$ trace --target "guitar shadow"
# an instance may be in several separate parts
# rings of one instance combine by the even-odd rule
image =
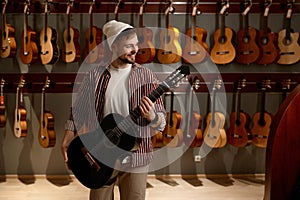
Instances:
[[[172,178],[169,174],[169,166],[167,166],[165,167],[160,169],[156,171],[155,170],[155,175],[156,179],[166,184],[171,186],[175,186],[179,185],[176,181],[172,179]]]
[[[6,134],[5,128],[1,128],[0,131],[0,183],[6,181],[6,177],[5,176],[6,172],[4,159],[3,146],[3,142],[5,138],[5,132]]]
[[[194,155],[193,148],[188,148],[185,152],[181,157],[181,163],[182,179],[191,185],[195,187],[203,186],[202,182],[197,176],[197,166],[195,162],[194,161]],[[189,163],[188,165],[186,164]],[[188,174],[185,173],[187,172]]]

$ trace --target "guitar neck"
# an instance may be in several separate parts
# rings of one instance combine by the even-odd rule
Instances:
[[[211,104],[211,115],[212,113],[211,124],[213,126],[215,126],[215,110],[216,96],[216,88],[213,88],[213,98]]]
[[[220,26],[221,32],[221,38],[225,38],[225,27],[226,19],[225,21],[226,17],[225,14],[221,14],[221,28]]]
[[[286,29],[285,38],[288,40],[292,39],[291,38],[291,18],[286,18]]]
[[[90,13],[90,38],[92,38],[93,34],[92,30],[93,28],[93,13]]]
[[[244,33],[246,38],[250,37],[249,36],[249,32],[248,30],[249,24],[249,20],[248,13],[245,15],[243,15],[244,23]]]
[[[43,87],[41,97],[41,116],[43,119],[45,108],[45,90]]]
[[[260,125],[264,125],[265,121],[264,119],[265,107],[265,95],[266,89],[264,88],[262,88],[261,97],[261,105],[260,114],[259,123]]]
[[[241,92],[239,88],[236,93],[236,104],[235,111],[236,115],[235,118],[236,116],[235,120],[236,122],[240,120],[240,108],[241,96]]]

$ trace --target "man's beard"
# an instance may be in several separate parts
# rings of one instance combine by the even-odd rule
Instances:
[[[119,61],[120,59],[123,63],[128,64],[134,64],[135,62],[135,57],[132,58],[134,59],[128,59],[127,57],[123,58],[120,56],[119,57]]]

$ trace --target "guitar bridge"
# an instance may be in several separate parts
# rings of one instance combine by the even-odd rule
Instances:
[[[84,147],[80,150],[83,152],[84,156],[91,166],[98,172],[101,168],[91,155],[85,147]]]

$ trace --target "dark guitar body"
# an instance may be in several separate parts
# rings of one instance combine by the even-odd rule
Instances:
[[[116,135],[113,129],[124,119],[121,115],[115,114],[110,114],[102,120],[100,126],[102,127],[94,131],[83,134],[74,138],[69,147],[67,152],[68,156],[68,163],[75,176],[81,183],[87,187],[92,189],[96,189],[101,187],[108,183],[114,169],[110,166],[114,166],[117,159],[129,155],[134,148],[137,144],[137,138],[131,135],[136,132],[131,128],[126,130],[130,135],[123,132],[119,138],[117,132]],[[112,134],[113,135],[111,138],[107,138]]]

